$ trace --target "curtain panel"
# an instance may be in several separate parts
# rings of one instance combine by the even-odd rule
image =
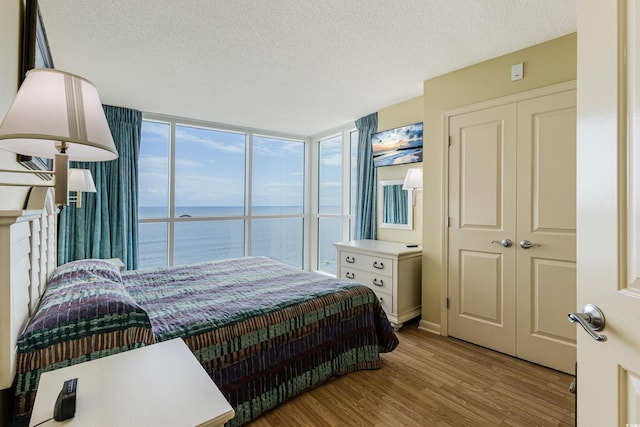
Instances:
[[[358,119],[355,124],[358,131],[357,174],[356,207],[356,212],[354,236],[355,239],[376,239],[376,187],[377,175],[373,163],[373,156],[371,140],[371,135],[377,131],[378,116],[377,112]]]
[[[104,162],[71,162],[70,168],[90,169],[97,189],[97,193],[83,193],[82,207],[77,209],[74,203],[61,210],[58,221],[58,265],[75,260],[91,258],[120,258],[128,269],[137,269],[138,262],[138,164],[142,118],[141,111],[111,106],[103,106],[107,121],[120,157],[116,160]]]

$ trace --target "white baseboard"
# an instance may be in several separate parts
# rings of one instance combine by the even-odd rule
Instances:
[[[437,335],[440,335],[440,324],[438,324],[420,319],[419,325],[418,328]]]

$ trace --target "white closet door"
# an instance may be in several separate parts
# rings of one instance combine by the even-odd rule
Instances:
[[[567,319],[567,314],[575,309],[576,297],[576,91],[572,91],[541,97],[518,103],[517,196],[517,237],[518,245],[516,249],[517,317],[516,353],[518,357],[565,372],[574,373],[576,357],[576,328]],[[519,245],[524,240],[531,242],[531,247],[526,249]]]
[[[515,249],[513,245],[503,246],[498,242],[515,241],[516,215],[515,203],[516,189],[516,105],[512,104],[454,116],[450,119],[449,188],[449,307],[448,322],[450,335],[515,356]]]
[[[448,334],[490,348],[563,371],[573,373],[575,364],[575,329],[567,320],[567,315],[575,306],[576,162],[576,132],[575,89],[452,116],[449,128],[451,139],[449,158],[449,288]]]

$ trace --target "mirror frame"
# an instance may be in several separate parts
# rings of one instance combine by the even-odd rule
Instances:
[[[403,185],[405,180],[383,180],[378,182],[377,210],[378,224],[378,228],[413,230],[413,190],[411,189],[403,190],[407,192],[407,224],[403,224],[385,223],[383,216],[383,205],[384,201],[383,192],[385,186],[396,185]]]
[[[19,83],[21,84],[26,76],[27,71],[36,68],[54,68],[53,60],[51,54],[50,49],[37,0],[26,0],[25,5],[25,17],[23,25],[21,63],[20,70]],[[23,155],[17,154],[17,161],[30,170],[42,170],[49,171],[53,169],[53,160],[44,158]],[[52,177],[48,174],[37,174],[42,180],[52,180]],[[42,62],[38,63],[36,58],[40,58]]]

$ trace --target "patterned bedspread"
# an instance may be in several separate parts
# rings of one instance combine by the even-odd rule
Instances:
[[[104,356],[151,343],[182,337],[236,411],[236,417],[227,425],[242,425],[293,396],[319,385],[332,377],[363,369],[380,368],[379,353],[393,350],[399,342],[372,290],[351,282],[293,268],[262,257],[248,257],[165,268],[119,273],[104,261],[88,260],[66,264],[54,273],[39,309],[19,342],[19,359],[16,387],[18,410],[17,423],[27,422],[40,372]]]

